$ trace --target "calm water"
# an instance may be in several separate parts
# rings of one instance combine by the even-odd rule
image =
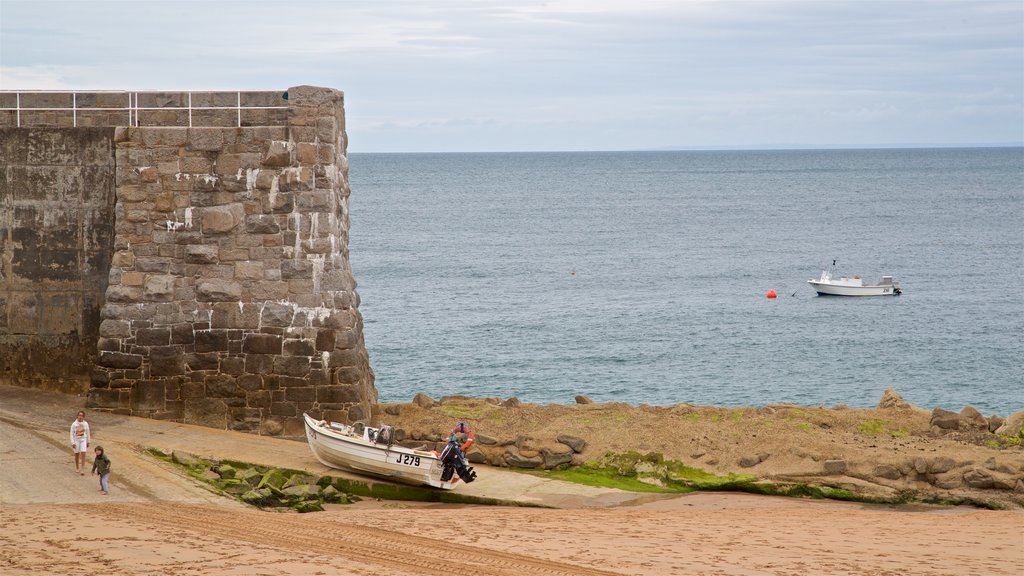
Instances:
[[[577,393],[595,400],[666,405],[682,402],[750,407],[775,402],[873,407],[890,385],[915,405],[958,410],[969,403],[986,413],[1008,414],[1024,406],[1024,148],[982,149],[459,154],[351,154],[351,253],[365,320],[365,335],[381,401],[408,401],[416,393],[509,397],[540,403],[571,403]],[[840,272],[873,280],[893,274],[905,290],[903,296],[860,299],[818,297],[806,283],[836,257]],[[769,288],[779,292],[775,301],[764,298]]]

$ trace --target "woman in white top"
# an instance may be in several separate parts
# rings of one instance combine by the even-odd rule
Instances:
[[[70,429],[70,437],[75,459],[76,470],[80,475],[84,475],[84,470],[86,463],[86,452],[91,439],[89,424],[85,420],[85,415],[84,411],[79,411],[76,420],[72,422]]]

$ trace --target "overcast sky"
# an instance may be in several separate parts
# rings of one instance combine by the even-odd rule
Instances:
[[[625,150],[674,147],[875,146],[879,145],[1020,144],[1024,139],[1024,5],[1023,1],[775,0],[553,0],[273,1],[0,1],[0,89],[211,90],[274,90],[307,83],[344,90],[351,152],[562,150]]]

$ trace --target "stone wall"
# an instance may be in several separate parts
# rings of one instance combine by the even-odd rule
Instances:
[[[377,398],[363,338],[358,296],[348,260],[349,196],[343,97],[337,90],[297,86],[285,92],[213,93],[75,93],[70,113],[54,94],[19,94],[17,120],[30,135],[45,125],[81,124],[126,121],[108,132],[114,157],[113,239],[88,394],[88,406],[122,413],[267,434],[302,435],[302,412],[347,422],[367,418]],[[14,119],[9,92],[0,98],[0,122],[9,125]],[[117,102],[134,103],[126,110],[116,110]]]
[[[96,344],[113,243],[114,173],[113,128],[62,129],[58,128],[23,129],[0,128],[0,251],[0,384],[49,388],[65,392],[84,393],[97,355]]]

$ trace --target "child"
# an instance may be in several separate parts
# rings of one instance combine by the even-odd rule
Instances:
[[[85,415],[84,411],[79,411],[76,418],[72,423],[70,429],[70,440],[74,454],[76,468],[76,472],[84,476],[84,469],[86,462],[86,451],[91,440],[90,428],[88,423],[85,420]]]
[[[111,462],[104,452],[103,446],[96,446],[95,451],[95,459],[93,464],[92,473],[99,473],[100,490],[103,495],[108,495],[108,485],[111,466]]]

